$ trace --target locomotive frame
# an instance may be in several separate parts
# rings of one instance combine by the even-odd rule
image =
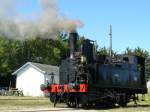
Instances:
[[[43,89],[43,91],[50,92],[50,100],[55,103],[57,103],[56,98],[59,94],[59,98],[64,102],[70,107],[77,107],[81,105],[84,107],[94,106],[98,104],[102,106],[114,106],[117,104],[121,106],[127,106],[127,103],[132,100],[136,103],[137,98],[138,100],[137,94],[143,94],[147,93],[146,81],[145,60],[144,58],[136,56],[120,55],[115,57],[105,56],[98,56],[96,50],[95,42],[91,40],[87,39],[80,39],[80,43],[78,40],[78,36],[77,32],[71,32],[69,38],[70,56],[63,60],[60,66],[60,83],[58,84],[52,83]]]

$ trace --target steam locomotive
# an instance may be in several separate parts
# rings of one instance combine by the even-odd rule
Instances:
[[[146,77],[145,58],[136,56],[120,55],[112,57],[110,56],[98,55],[96,51],[96,46],[94,41],[87,39],[82,38],[79,40],[77,32],[70,32],[69,36],[70,56],[63,60],[62,61],[59,69],[60,75],[59,73],[60,82],[59,84],[51,83],[48,87],[44,88],[50,93],[50,100],[53,101],[55,100],[55,96],[59,94],[61,101],[65,102],[69,107],[76,107],[80,105],[84,107],[96,105],[98,104],[108,106],[115,106],[116,104],[122,106],[126,106],[131,100],[136,102],[137,98],[137,94],[143,94],[147,93],[146,81]]]

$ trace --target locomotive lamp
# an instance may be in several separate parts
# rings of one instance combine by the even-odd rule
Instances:
[[[86,57],[85,56],[81,56],[81,63],[86,63]]]

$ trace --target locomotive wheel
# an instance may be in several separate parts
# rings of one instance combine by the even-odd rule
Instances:
[[[67,103],[68,107],[74,108],[78,106],[77,105],[76,101],[68,101]]]
[[[126,107],[127,106],[127,102],[125,102],[121,100],[119,103],[119,106],[124,107]]]
[[[55,99],[55,93],[50,93],[50,101],[53,103]]]
[[[119,104],[119,106],[124,107],[128,106],[127,105],[127,101],[126,96],[122,96],[120,99]]]
[[[73,108],[77,107],[78,103],[77,102],[77,97],[73,94],[68,94],[67,101],[66,102],[67,106]]]
[[[81,104],[81,107],[83,108],[87,108],[91,105],[88,103],[88,96],[86,94],[82,94],[80,99],[81,101],[80,100]]]

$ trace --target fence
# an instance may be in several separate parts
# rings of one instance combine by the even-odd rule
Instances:
[[[19,90],[16,88],[12,88],[4,87],[0,87],[0,96],[23,96],[23,91]]]

